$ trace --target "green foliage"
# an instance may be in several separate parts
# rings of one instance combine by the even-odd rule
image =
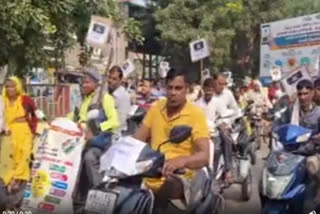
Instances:
[[[73,13],[74,22],[76,31],[80,44],[84,45],[85,39],[88,29],[90,21],[92,15],[97,15],[109,18],[111,18],[119,28],[121,28],[123,32],[128,37],[129,41],[136,41],[140,43],[143,42],[143,37],[140,28],[141,27],[140,23],[133,19],[128,17],[124,8],[119,5],[118,1],[114,0],[77,0],[76,7]]]
[[[139,30],[140,24],[132,19],[126,19],[119,6],[118,2],[114,0],[2,0],[0,10],[0,43],[1,47],[0,58],[0,65],[9,64],[9,71],[22,76],[33,67],[44,66],[48,66],[52,58],[61,58],[63,62],[55,63],[56,68],[63,65],[64,52],[78,40],[83,46],[90,21],[91,15],[99,15],[111,18],[120,26],[122,27],[129,39],[141,42],[143,39]],[[54,52],[44,49],[45,45],[53,48]]]
[[[315,13],[320,11],[320,1],[310,0],[300,1],[302,0],[208,0],[168,0],[159,2],[157,11],[154,15],[157,21],[157,28],[161,33],[160,39],[165,45],[164,53],[170,56],[177,61],[182,62],[186,65],[190,65],[190,61],[188,43],[198,38],[206,38],[212,49],[209,61],[211,68],[230,68],[238,73],[249,74],[253,75],[258,72],[259,63],[260,33],[260,24],[277,20]]]
[[[187,48],[190,42],[199,38],[205,38],[212,48],[211,55],[209,59],[212,64],[218,67],[223,66],[229,59],[231,43],[235,33],[233,22],[234,19],[243,9],[240,1],[226,1],[221,0],[217,1],[207,0],[170,0],[164,8],[157,11],[155,15],[156,19],[158,22],[157,29],[161,31],[161,39],[166,42],[168,47],[175,47],[178,49],[174,51],[180,58],[189,57]]]

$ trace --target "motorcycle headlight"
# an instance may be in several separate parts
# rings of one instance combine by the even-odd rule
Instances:
[[[298,137],[297,136],[296,142],[300,143],[305,142],[309,140],[311,136],[311,133],[307,133],[303,135],[302,135]]]
[[[265,169],[264,168],[263,179],[263,194],[271,199],[281,199],[283,194],[286,189],[286,188],[290,183],[294,176],[294,174],[292,174],[285,176],[277,176],[273,175]]]

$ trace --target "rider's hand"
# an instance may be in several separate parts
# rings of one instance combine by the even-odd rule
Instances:
[[[87,141],[92,139],[94,136],[90,128],[86,128],[85,131],[85,140],[87,140]]]
[[[225,123],[221,123],[223,124],[220,124],[218,128],[220,129],[220,131],[224,132],[228,129],[228,125]]]
[[[166,162],[163,167],[162,171],[162,175],[166,177],[168,177],[174,174],[175,171],[179,169],[184,169],[186,167],[187,161],[187,157],[179,157],[166,161]]]

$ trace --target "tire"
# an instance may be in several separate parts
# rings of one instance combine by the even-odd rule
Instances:
[[[256,152],[255,145],[252,145],[252,147],[249,152],[249,155],[251,159],[251,164],[254,165],[255,165],[257,161],[256,162],[257,157],[256,156]]]
[[[261,148],[261,143],[262,139],[261,141],[261,136],[257,136],[257,141],[256,139],[257,146],[257,150],[258,152]]]
[[[252,191],[252,172],[250,168],[249,171],[248,175],[244,181],[242,182],[241,187],[241,197],[243,201],[249,201],[251,197]]]
[[[218,196],[215,196],[220,198],[216,198],[216,200],[214,202],[215,206],[213,210],[209,213],[212,214],[223,214],[224,212],[224,200],[222,195]]]

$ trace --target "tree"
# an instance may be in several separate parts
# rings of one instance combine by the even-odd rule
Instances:
[[[0,65],[8,64],[10,73],[15,73],[21,76],[29,69],[33,67],[44,66],[48,65],[52,57],[49,53],[45,46],[53,47],[55,58],[61,57],[63,60],[64,51],[73,45],[77,41],[84,45],[85,38],[89,23],[92,15],[102,15],[114,19],[128,36],[129,39],[141,41],[143,39],[139,30],[140,24],[132,19],[126,19],[124,15],[119,12],[120,8],[118,2],[114,0],[19,0],[2,0],[0,10],[0,43],[1,47],[0,58]]]
[[[235,31],[232,21],[242,10],[242,6],[240,1],[233,1],[221,0],[217,1],[207,0],[170,0],[159,9],[155,14],[156,19],[158,23],[157,29],[161,31],[161,40],[166,44],[167,52],[180,61],[190,61],[189,51],[188,47],[190,42],[199,38],[205,38],[212,48],[209,63],[214,66],[220,68],[231,60],[230,57],[230,49],[232,40],[235,35]]]
[[[308,0],[304,1],[298,0],[208,0],[167,0],[158,2],[158,9],[154,16],[157,21],[157,28],[161,33],[160,39],[164,44],[164,53],[173,57],[173,61],[177,64],[182,62],[186,65],[190,65],[189,47],[187,43],[200,37],[206,38],[212,48],[212,53],[209,59],[209,65],[213,68],[229,68],[237,73],[256,75],[259,71],[260,41],[260,25],[264,23],[318,12],[320,9],[320,1]]]
[[[9,63],[9,70],[22,70],[24,66],[28,64],[31,65],[42,59],[44,51],[42,49],[50,35],[56,31],[56,27],[51,23],[46,11],[43,8],[36,6],[38,2],[33,3],[33,2],[27,0],[21,1],[17,1],[3,0],[0,9],[0,43],[1,47],[0,58],[1,65]]]
[[[260,32],[260,24],[280,19],[284,16],[282,10],[287,2],[286,0],[275,0],[271,1],[263,0],[242,0],[243,9],[235,21],[234,24],[236,35],[233,39],[232,46],[231,56],[233,60],[230,64],[231,69],[237,73],[241,73],[244,75],[256,75],[259,68]]]

